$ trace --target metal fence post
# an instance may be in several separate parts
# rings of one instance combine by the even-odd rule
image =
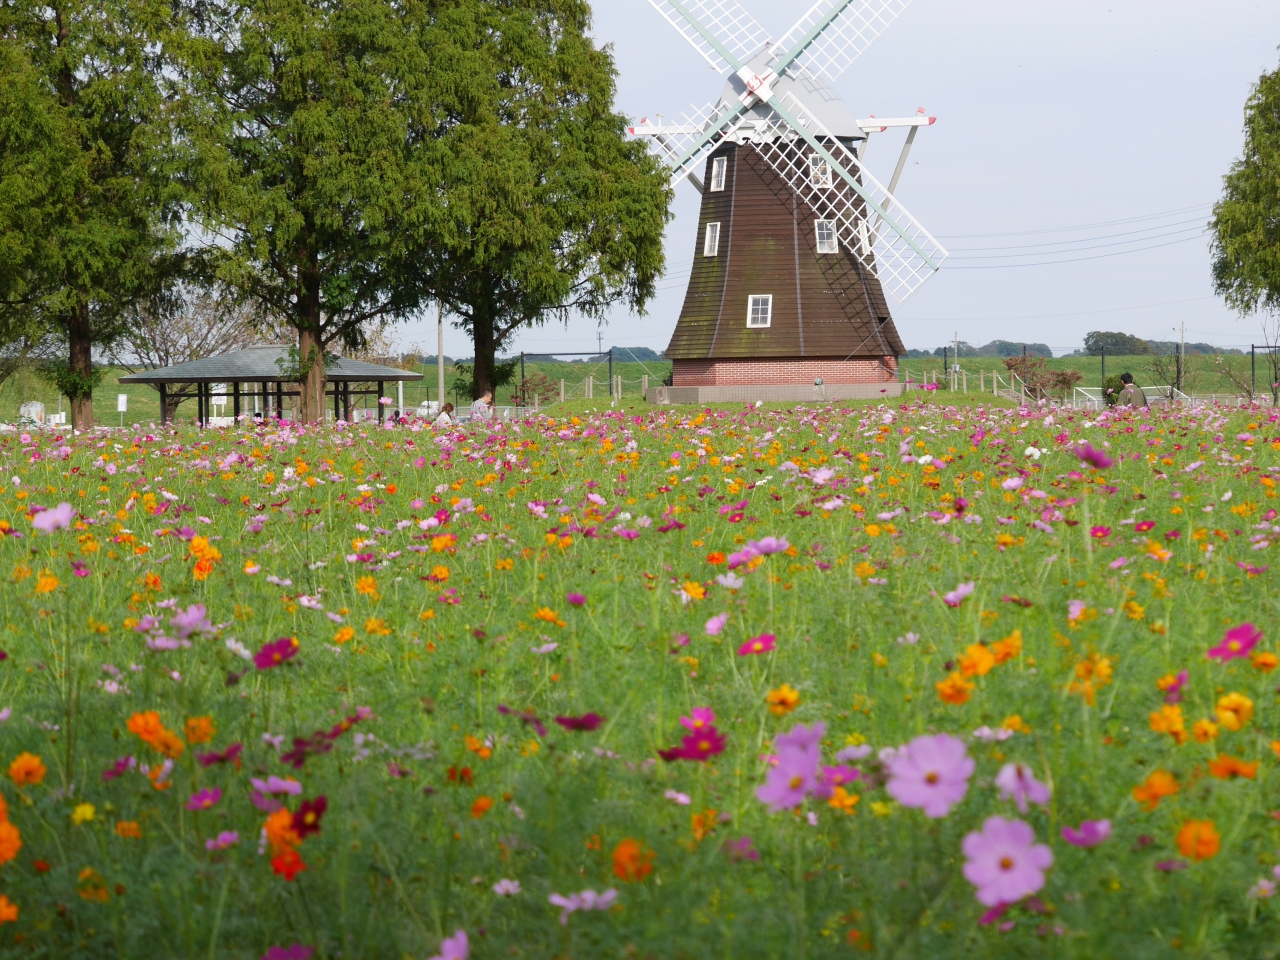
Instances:
[[[1251,394],[1256,394],[1256,346],[1251,344]],[[1252,395],[1250,399],[1252,400]]]

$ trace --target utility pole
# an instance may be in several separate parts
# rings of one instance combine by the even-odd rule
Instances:
[[[1184,391],[1183,386],[1185,363],[1185,322],[1181,322],[1181,329],[1179,355],[1179,360],[1177,368],[1177,388],[1180,393]]]
[[[597,354],[598,356],[603,353],[602,346],[602,334],[599,330],[597,333],[598,347]]]

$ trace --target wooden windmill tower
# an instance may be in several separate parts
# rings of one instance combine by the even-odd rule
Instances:
[[[719,101],[667,125],[642,121],[629,132],[646,138],[672,169],[674,182],[687,178],[703,194],[694,262],[683,308],[666,354],[673,362],[673,387],[664,394],[675,401],[836,398],[898,394],[897,359],[905,351],[892,321],[885,290],[901,301],[938,269],[947,253],[893,197],[916,131],[936,119],[924,115],[898,120],[856,119],[827,82],[839,76],[909,0],[819,0],[776,45],[734,0],[648,0],[718,72],[729,72]],[[860,163],[871,133],[907,126],[907,138],[889,186],[883,187]]]

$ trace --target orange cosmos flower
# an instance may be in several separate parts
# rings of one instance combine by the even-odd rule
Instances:
[[[996,664],[996,656],[983,644],[974,644],[967,647],[964,653],[959,660],[960,673],[965,677],[980,676],[987,674]]]
[[[1187,737],[1184,718],[1180,706],[1173,704],[1165,704],[1157,711],[1151,713],[1149,717],[1149,724],[1152,731],[1170,734],[1179,746],[1187,741]]]
[[[1273,653],[1267,652],[1261,652],[1253,655],[1251,662],[1254,668],[1263,672],[1270,672],[1280,665],[1280,657]]]
[[[14,783],[20,786],[29,785],[37,785],[42,782],[47,772],[47,768],[39,757],[29,752],[22,752],[10,764],[8,772]]]
[[[636,882],[641,881],[652,872],[653,852],[645,849],[638,841],[626,837],[613,850],[612,857],[614,874],[620,879],[627,882]]]
[[[473,819],[480,819],[491,809],[494,803],[493,798],[483,795],[475,800],[470,809],[470,814]]]
[[[210,742],[216,734],[216,729],[210,715],[197,717],[188,718],[185,723],[185,732],[187,741],[193,745]]]
[[[307,869],[306,865],[296,850],[286,849],[274,857],[271,861],[273,872],[284,877],[286,881],[292,882],[298,873]]]
[[[706,560],[709,564],[716,565],[721,565],[725,563],[727,559],[725,553],[718,551],[714,551],[706,554]]]
[[[771,712],[779,716],[787,714],[796,708],[801,702],[799,692],[785,683],[778,688],[769,692],[766,697]]]
[[[1255,780],[1259,764],[1257,762],[1249,763],[1229,755],[1221,754],[1209,763],[1209,773],[1216,778],[1225,780],[1237,777],[1242,777]]]
[[[1238,731],[1251,719],[1254,705],[1251,699],[1237,692],[1231,692],[1220,698],[1215,712],[1219,723],[1229,730]]]
[[[0,895],[0,924],[11,922],[16,922],[19,916],[19,909],[17,905],[13,903],[4,895]]]
[[[273,853],[277,855],[292,851],[301,843],[301,839],[293,827],[293,815],[286,807],[276,811],[269,816],[265,824],[265,828]]]
[[[157,711],[147,711],[133,714],[127,721],[127,728],[159,753],[171,759],[177,759],[184,752],[185,746],[173,732],[164,727]]]
[[[1136,801],[1143,804],[1146,810],[1154,811],[1162,798],[1176,794],[1179,788],[1175,778],[1171,773],[1161,770],[1155,770],[1148,776],[1143,784],[1133,789],[1133,796]]]
[[[1200,821],[1191,820],[1184,823],[1177,834],[1176,841],[1179,849],[1184,856],[1197,861],[1212,858],[1220,851],[1220,836],[1213,822],[1208,820]]]
[[[997,665],[1002,664],[1021,655],[1023,643],[1021,629],[1014,629],[1011,634],[1004,639],[991,644],[990,649]]]
[[[954,705],[961,705],[967,702],[975,686],[972,682],[968,681],[960,672],[952,672],[948,678],[935,684],[939,697],[946,703]]]
[[[351,626],[345,625],[338,630],[334,637],[335,643],[342,644],[347,642],[354,638],[355,632]]]
[[[356,582],[355,587],[357,593],[366,596],[374,597],[378,596],[377,584],[374,577],[365,575],[358,578]]]
[[[21,834],[17,827],[7,821],[0,822],[0,865],[15,859],[22,846]]]
[[[120,837],[130,839],[142,839],[142,834],[139,825],[136,821],[126,821],[122,820],[117,822],[115,826],[115,831]]]

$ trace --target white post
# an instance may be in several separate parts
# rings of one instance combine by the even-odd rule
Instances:
[[[442,301],[438,301],[438,323],[437,378],[438,395],[437,402],[437,412],[443,411],[445,383],[443,352],[444,346],[443,311]]]
[[[963,392],[967,394],[967,371],[962,371]]]
[[[584,399],[593,399],[593,395],[594,379],[593,375],[588,375],[585,384]]]
[[[397,381],[397,408],[403,415],[404,409],[404,402],[403,381]]]
[[[642,393],[647,396],[648,384],[648,375],[644,374],[642,377]]]
[[[559,398],[561,403],[565,402],[565,380],[561,378],[560,383]]]

